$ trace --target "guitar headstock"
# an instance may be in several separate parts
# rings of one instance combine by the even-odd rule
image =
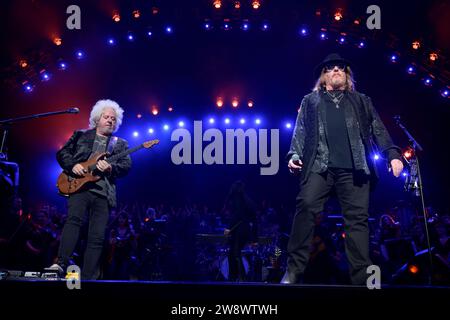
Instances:
[[[154,139],[154,140],[147,141],[142,144],[144,148],[149,148],[159,143],[159,140],[158,139]]]

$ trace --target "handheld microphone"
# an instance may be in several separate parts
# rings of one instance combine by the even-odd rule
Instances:
[[[70,108],[65,112],[70,113],[76,114],[79,113],[79,108],[73,107],[75,108]]]
[[[294,154],[291,158],[292,161],[294,162],[298,162],[300,159],[298,154]]]

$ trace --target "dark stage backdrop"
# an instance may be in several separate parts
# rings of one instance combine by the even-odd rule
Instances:
[[[159,27],[167,21],[175,30],[170,36],[155,32],[154,38],[150,40],[138,38],[132,43],[120,38],[127,27],[117,28],[102,6],[80,1],[83,12],[82,30],[68,32],[61,50],[67,57],[78,48],[85,50],[85,58],[81,60],[71,59],[67,71],[54,73],[51,80],[41,84],[29,95],[16,88],[2,86],[0,119],[63,109],[74,106],[80,108],[79,115],[65,115],[23,122],[12,126],[7,140],[10,160],[20,164],[21,176],[20,192],[27,204],[43,199],[63,205],[63,199],[56,194],[55,181],[59,171],[54,154],[74,130],[87,127],[90,109],[98,99],[109,98],[117,101],[125,110],[124,123],[117,134],[125,138],[133,145],[148,139],[158,138],[162,143],[151,150],[134,154],[132,172],[118,184],[120,201],[129,202],[135,201],[180,203],[200,201],[221,207],[232,182],[237,179],[244,179],[252,197],[293,207],[298,187],[297,180],[288,174],[284,157],[288,150],[292,131],[283,126],[288,121],[294,123],[300,101],[304,95],[309,93],[314,85],[313,69],[329,52],[337,52],[353,62],[357,89],[370,96],[396,143],[403,148],[408,141],[394,123],[393,116],[398,114],[426,151],[421,156],[426,202],[443,211],[449,212],[448,128],[449,104],[435,90],[424,87],[419,80],[409,77],[403,68],[389,63],[389,50],[383,41],[374,41],[364,49],[341,45],[334,41],[321,41],[314,37],[299,39],[297,27],[313,18],[313,4],[307,3],[305,12],[295,11],[301,5],[271,1],[266,12],[270,26],[270,32],[206,31],[202,29],[203,1],[189,8],[188,2],[162,6]],[[280,129],[280,169],[276,176],[263,176],[259,174],[260,165],[174,165],[169,158],[174,142],[170,142],[170,133],[179,120],[183,120],[189,130],[195,119],[206,121],[211,115],[221,122],[226,115],[233,119],[261,117],[261,128]],[[64,29],[66,2],[35,1],[41,5],[36,8],[28,1],[6,2],[2,11],[11,13],[1,20],[5,65],[27,47],[38,46],[48,24]],[[435,34],[438,42],[440,26],[427,16],[421,16],[419,10],[436,2],[412,4],[405,7],[382,1],[383,26],[406,38],[420,27],[408,17],[421,17],[421,33]],[[407,197],[402,191],[404,179],[393,179],[380,160],[381,182],[372,199],[373,210],[381,210]],[[343,1],[344,5],[364,15],[366,4]],[[233,96],[241,97],[241,106],[234,111],[228,103]],[[227,105],[220,111],[214,106],[217,96],[223,96]],[[105,43],[109,36],[114,36],[119,42],[112,48]],[[153,105],[160,107],[160,114],[154,117],[150,112]],[[251,110],[244,105],[251,98],[255,105]],[[164,123],[170,123],[171,129],[165,132],[161,128]],[[152,136],[145,132],[151,127],[156,129]],[[137,139],[131,134],[138,129],[140,135]],[[130,25],[130,30],[139,30],[139,25]],[[173,106],[174,112],[167,112],[167,106]],[[233,123],[229,128],[240,128],[239,124]],[[242,128],[257,127],[251,124]]]

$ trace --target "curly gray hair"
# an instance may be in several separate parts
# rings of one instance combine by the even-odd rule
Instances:
[[[99,120],[105,108],[111,108],[115,111],[116,115],[116,125],[114,129],[115,133],[119,128],[122,123],[124,110],[120,107],[118,103],[114,101],[109,99],[104,99],[106,100],[100,100],[96,102],[91,111],[89,121],[89,128],[93,129],[96,128],[98,120]]]

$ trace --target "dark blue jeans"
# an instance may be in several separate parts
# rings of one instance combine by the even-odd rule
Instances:
[[[84,256],[83,266],[81,270],[81,278],[85,280],[95,280],[99,274],[99,262],[103,247],[106,227],[109,219],[109,206],[106,197],[94,193],[89,191],[83,191],[69,196],[68,201],[68,216],[62,233],[58,255],[58,263],[65,269],[68,265],[78,240],[81,226],[86,212],[89,212],[89,217],[88,238],[86,250]]]

